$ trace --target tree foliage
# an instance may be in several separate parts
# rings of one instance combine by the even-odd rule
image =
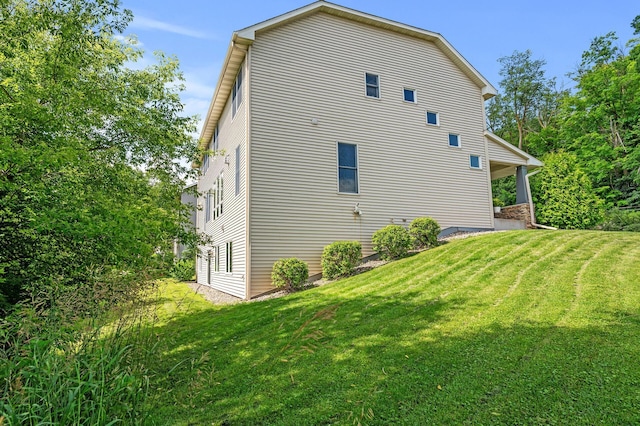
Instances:
[[[556,109],[557,103],[561,93],[555,90],[555,80],[546,78],[544,69],[545,61],[540,59],[533,59],[531,50],[521,52],[515,51],[512,55],[499,58],[498,62],[502,65],[500,74],[503,78],[500,82],[501,93],[489,102],[487,115],[490,129],[508,140],[517,141],[517,146],[523,150],[526,136],[535,127],[547,127]]]
[[[0,31],[3,35],[0,51],[0,275],[5,306],[29,298],[50,307],[64,295],[92,293],[96,300],[122,295],[132,276],[147,276],[160,268],[173,238],[186,234],[180,222],[187,217],[179,200],[185,170],[178,159],[192,157],[196,146],[190,134],[194,129],[194,119],[183,116],[179,96],[181,75],[176,60],[159,55],[156,64],[138,71],[127,67],[143,56],[134,41],[117,38],[131,19],[131,13],[121,8],[118,0],[58,0],[42,1],[8,0],[0,3]]]
[[[532,155],[541,157],[548,153],[562,151],[572,153],[590,180],[595,191],[606,203],[607,207],[640,206],[640,71],[638,67],[640,56],[640,38],[633,38],[626,43],[628,54],[619,44],[615,33],[611,32],[603,36],[595,37],[588,49],[582,55],[582,61],[571,75],[577,85],[572,92],[548,90],[549,84],[530,101],[537,113],[527,115],[523,113],[525,101],[513,102],[514,87],[526,93],[536,92],[522,88],[544,87],[541,67],[545,62],[530,61],[530,55],[520,54],[500,59],[503,66],[502,75],[511,76],[501,82],[502,95],[487,106],[488,128],[517,146],[523,141],[520,137],[524,132],[524,146]],[[631,22],[636,37],[640,32],[640,15]],[[523,117],[523,126],[518,128],[516,116]],[[517,70],[530,70],[530,74]]]
[[[583,60],[575,77],[577,84],[577,91],[565,104],[562,112],[563,122],[558,127],[558,137],[566,142],[567,148],[576,153],[580,161],[585,167],[598,191],[612,205],[625,205],[640,204],[640,74],[636,57],[624,54],[615,44],[617,37],[612,32],[605,36],[596,38],[592,43],[590,49],[583,54]],[[637,42],[632,42],[633,53]]]

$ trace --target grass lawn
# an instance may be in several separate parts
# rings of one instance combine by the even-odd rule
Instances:
[[[150,415],[157,424],[208,425],[449,424],[532,424],[640,424],[640,234],[566,231],[517,231],[484,235],[454,242],[319,288],[268,301],[214,307],[182,284],[167,282],[158,301],[157,341],[151,366]]]

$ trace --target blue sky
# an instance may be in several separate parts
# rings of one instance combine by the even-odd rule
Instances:
[[[633,36],[630,23],[635,16],[640,14],[640,2],[636,0],[555,0],[523,1],[505,0],[483,1],[450,0],[435,2],[420,0],[369,1],[362,0],[340,0],[333,3],[442,34],[468,61],[497,88],[500,80],[498,58],[519,51],[531,49],[535,58],[547,60],[546,73],[571,87],[571,81],[564,75],[574,69],[593,38],[611,31],[617,32],[621,46]],[[179,59],[186,79],[187,90],[182,96],[188,114],[205,115],[219,75],[232,32],[308,4],[312,0],[181,0],[122,0],[123,6],[132,10],[135,18],[125,33],[136,35],[146,53],[145,61],[151,61],[151,52],[160,50]]]

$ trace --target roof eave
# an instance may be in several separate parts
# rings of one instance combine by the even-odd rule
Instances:
[[[202,129],[200,135],[199,146],[201,150],[206,148],[216,126],[219,118],[230,94],[237,74],[245,58],[248,46],[252,44],[253,40],[242,37],[236,32],[234,32],[222,66],[222,70],[219,76]],[[191,167],[195,168],[199,167],[198,163],[193,163]]]
[[[500,145],[519,156],[526,160],[526,166],[531,169],[532,169],[544,166],[544,163],[522,150],[512,144],[489,131],[485,131],[484,134],[487,138]]]

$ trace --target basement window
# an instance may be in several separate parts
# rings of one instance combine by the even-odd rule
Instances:
[[[228,273],[232,273],[233,271],[232,265],[233,257],[233,247],[232,242],[227,242],[226,245],[226,272]]]

